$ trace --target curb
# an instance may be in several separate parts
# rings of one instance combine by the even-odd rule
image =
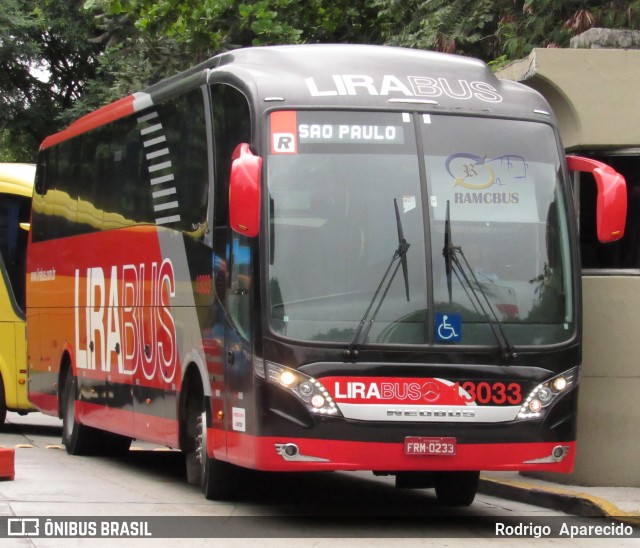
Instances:
[[[603,517],[633,525],[640,525],[640,515],[627,512],[620,509],[614,504],[603,498],[579,492],[553,487],[540,486],[526,482],[496,479],[481,474],[479,492],[488,495],[556,510],[572,515],[591,517]]]

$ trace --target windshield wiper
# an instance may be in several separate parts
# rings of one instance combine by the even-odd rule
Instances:
[[[361,340],[365,341],[381,306],[385,299],[400,266],[402,266],[405,286],[406,300],[410,301],[409,292],[408,268],[406,255],[410,245],[405,239],[397,202],[394,197],[394,205],[396,220],[398,239],[398,246],[394,253],[388,266],[359,324],[349,345],[344,353],[346,359],[357,358],[358,353],[357,346]],[[378,301],[375,310],[369,319],[369,315],[384,285],[384,290]],[[395,261],[398,261],[391,275],[387,281],[387,279]]]
[[[511,361],[517,356],[514,347],[510,344],[504,331],[503,326],[485,290],[477,278],[473,269],[470,265],[460,246],[453,245],[451,233],[450,204],[447,200],[445,224],[445,231],[443,253],[445,260],[445,267],[449,302],[452,303],[452,274],[455,274],[477,313],[483,316],[489,325],[499,346],[503,361]]]

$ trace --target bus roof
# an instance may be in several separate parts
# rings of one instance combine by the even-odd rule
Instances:
[[[23,196],[31,196],[33,187],[36,167],[35,164],[19,163],[0,163],[0,193],[16,194]]]
[[[185,71],[95,111],[75,121],[66,129],[45,139],[40,148],[45,148],[161,102],[180,93],[207,83],[220,82],[232,83],[251,94],[258,108],[365,108],[395,110],[418,109],[425,112],[447,112],[549,120],[554,119],[549,105],[539,93],[519,83],[497,79],[484,62],[467,57],[406,48],[366,45],[315,44],[309,45],[275,46],[238,49],[221,54]]]

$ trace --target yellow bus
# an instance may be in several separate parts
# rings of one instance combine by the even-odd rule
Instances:
[[[27,391],[26,339],[25,334],[25,263],[35,165],[18,163],[0,163],[0,272],[2,276],[0,283],[0,427],[4,424],[8,410],[23,414],[36,409],[28,402]]]

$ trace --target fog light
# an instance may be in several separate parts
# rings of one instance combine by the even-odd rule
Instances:
[[[567,453],[567,449],[565,447],[561,446],[555,446],[552,452],[552,455],[555,460],[559,461],[563,459]]]
[[[311,400],[311,405],[316,408],[318,409],[322,408],[325,404],[325,398],[321,395],[317,394],[316,393]]]

